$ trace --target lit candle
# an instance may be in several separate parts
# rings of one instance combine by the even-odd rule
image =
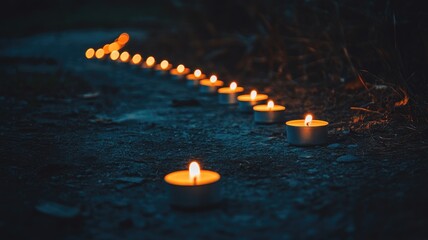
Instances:
[[[105,55],[104,51],[101,47],[100,49],[97,49],[95,53],[95,57],[98,59],[103,59]]]
[[[186,76],[187,80],[187,85],[190,87],[198,87],[199,85],[199,81],[207,77],[206,76],[206,75],[202,73],[203,72],[199,69],[196,69],[193,74],[189,74]]]
[[[170,202],[174,207],[189,208],[201,208],[211,206],[219,203],[221,199],[219,182],[220,176],[217,172],[206,170],[201,170],[198,163],[194,161],[189,165],[189,169],[177,171],[168,174],[163,178],[169,187]]]
[[[241,95],[237,97],[238,103],[238,109],[243,112],[252,112],[253,110],[253,106],[265,103],[268,98],[268,95],[264,94],[258,94],[257,91],[253,90],[252,90],[250,94],[247,94]]]
[[[142,56],[141,55],[137,53],[137,54],[134,55],[131,59],[130,63],[133,65],[139,65],[142,60]]]
[[[153,56],[149,56],[149,58],[148,56],[146,60],[142,65],[142,67],[144,70],[151,71],[155,65],[155,61],[156,62],[154,57]]]
[[[126,51],[125,51],[121,53],[119,57],[120,61],[124,63],[128,62],[130,59],[130,54]]]
[[[219,103],[222,104],[236,104],[237,102],[237,93],[240,93],[244,91],[244,88],[242,87],[238,87],[236,82],[232,82],[229,87],[225,87],[221,88],[218,89],[219,97]]]
[[[216,75],[213,75],[209,78],[211,79],[204,79],[200,81],[200,87],[199,89],[201,93],[211,93],[209,94],[217,93],[218,88],[223,86],[224,85],[223,81],[219,80],[218,80]]]
[[[190,72],[190,69],[185,67],[183,64],[181,64],[176,67],[178,68],[174,68],[170,70],[170,72],[171,76],[175,79],[180,80],[184,79],[186,75]]]
[[[328,122],[321,120],[314,120],[312,115],[308,114],[304,119],[295,120],[291,120],[286,122],[286,129],[287,137],[289,144],[301,146],[320,145],[325,144],[327,140],[328,130]]]
[[[172,67],[172,63],[171,65],[167,60],[163,60],[163,61],[155,66],[155,70],[157,70],[157,73],[161,75],[166,75]]]
[[[110,54],[110,58],[113,62],[114,61],[118,60],[120,55],[119,51],[115,50],[113,50]]]
[[[88,48],[90,49],[87,49],[85,53],[85,57],[88,59],[92,59],[95,55],[95,50],[92,48]]]
[[[285,107],[280,105],[275,105],[273,101],[271,100],[270,99],[266,105],[257,105],[253,107],[254,113],[254,121],[257,123],[275,123],[283,121],[285,109]]]

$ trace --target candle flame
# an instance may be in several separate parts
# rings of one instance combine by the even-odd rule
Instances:
[[[143,57],[139,54],[135,54],[132,58],[132,60],[131,60],[133,64],[139,64],[141,62],[142,58]]]
[[[268,109],[271,110],[274,108],[274,102],[271,100],[269,100],[267,104]]]
[[[200,77],[202,73],[201,70],[197,69],[194,71],[194,76],[198,78]]]
[[[255,100],[257,95],[257,91],[256,90],[252,90],[250,94],[250,96],[251,100]]]
[[[217,76],[216,75],[212,75],[210,78],[210,82],[213,83],[215,83],[217,80]]]
[[[97,49],[95,53],[95,57],[98,59],[99,59],[103,58],[105,54],[104,55],[104,50],[100,48],[101,49]]]
[[[126,51],[125,51],[121,53],[120,56],[120,60],[123,62],[127,62],[129,60],[130,54]]]
[[[160,67],[164,70],[168,68],[169,64],[170,63],[166,60],[164,60],[160,63]]]
[[[185,69],[185,66],[182,64],[181,64],[177,66],[177,72],[179,73],[183,73]]]
[[[233,91],[236,90],[237,86],[237,83],[236,82],[232,82],[230,85],[230,89]]]
[[[305,124],[306,126],[310,126],[313,118],[311,114],[307,114],[309,115],[306,115],[305,120]]]
[[[194,184],[196,184],[196,180],[200,177],[200,169],[199,164],[195,161],[194,161],[190,163],[189,168],[189,176],[190,180],[194,182]]]
[[[153,56],[149,56],[146,60],[146,65],[150,67],[154,65],[155,61],[155,58]]]
[[[128,33],[122,33],[118,38],[117,42],[121,45],[125,45],[129,40],[130,38]]]
[[[85,53],[86,58],[89,59],[93,58],[95,53],[95,50],[92,48],[88,48]]]
[[[117,50],[113,50],[115,51],[112,51],[110,55],[110,59],[114,61],[118,59],[120,55],[120,54]]]

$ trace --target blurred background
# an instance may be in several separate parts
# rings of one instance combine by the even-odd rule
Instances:
[[[71,0],[53,1],[45,0],[28,2],[9,0],[2,4],[6,14],[1,16],[5,27],[1,33],[3,37],[21,37],[44,32],[54,32],[81,29],[140,29],[147,34],[144,41],[130,41],[127,50],[169,59],[194,67],[202,66],[206,70],[221,74],[224,78],[238,79],[242,82],[270,86],[272,93],[282,96],[296,96],[307,93],[313,87],[329,97],[331,91],[352,93],[366,91],[376,111],[395,112],[399,106],[407,118],[426,120],[427,104],[425,94],[428,90],[426,65],[428,52],[428,25],[427,13],[417,1],[391,1],[387,0],[341,1],[330,0],[312,1],[289,0],[285,1],[250,1],[238,0],[222,2],[212,0],[202,1],[191,0],[187,1],[174,0],[144,1],[123,0],[119,1],[105,0],[79,1]],[[370,92],[375,86],[377,90],[387,87],[389,92]]]

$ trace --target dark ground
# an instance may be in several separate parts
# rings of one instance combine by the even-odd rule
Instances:
[[[303,83],[299,89],[294,81],[278,87],[278,82],[253,83],[287,106],[287,120],[301,117],[309,108],[320,118],[330,121],[329,142],[326,146],[301,148],[287,145],[284,125],[255,125],[251,115],[238,113],[234,107],[219,106],[215,96],[204,96],[177,81],[142,72],[126,64],[84,59],[84,50],[115,39],[121,32],[128,31],[133,41],[148,42],[153,36],[140,29],[121,28],[105,30],[73,30],[48,32],[1,39],[0,138],[1,213],[0,224],[2,239],[179,239],[183,238],[238,239],[426,239],[428,235],[428,194],[426,187],[428,177],[426,121],[411,121],[400,113],[383,114],[348,110],[350,106],[360,106],[361,92],[346,92],[332,100],[322,86]],[[168,204],[163,177],[169,172],[185,168],[191,159],[198,159],[204,168],[221,173],[224,200],[218,208],[195,212],[172,209]],[[372,87],[369,92],[374,95],[386,94],[381,88]],[[293,88],[292,93],[285,89],[288,84]]]

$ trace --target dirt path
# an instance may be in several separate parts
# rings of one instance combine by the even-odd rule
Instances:
[[[401,155],[367,155],[363,147],[366,140],[351,133],[345,136],[330,135],[329,146],[300,148],[287,145],[283,125],[254,125],[251,115],[239,113],[232,107],[218,106],[216,97],[204,96],[176,81],[145,73],[128,65],[96,60],[84,60],[83,53],[86,48],[102,43],[117,36],[118,32],[66,32],[42,35],[16,40],[2,40],[1,58],[18,58],[22,61],[29,58],[51,59],[53,64],[20,62],[0,68],[9,75],[42,73],[53,74],[59,71],[65,86],[71,86],[76,90],[58,96],[50,94],[50,86],[41,89],[41,94],[31,97],[21,94],[0,97],[1,118],[0,123],[2,202],[0,225],[6,234],[6,239],[54,237],[68,239],[92,238],[96,239],[185,238],[254,238],[259,239],[316,238],[364,239],[385,238],[423,238],[427,236],[427,206],[428,194],[426,190],[427,168],[425,152],[411,152]],[[172,171],[185,168],[191,159],[198,159],[204,168],[218,171],[222,176],[223,201],[220,207],[205,211],[191,212],[174,210],[168,205],[163,176]],[[186,100],[195,100],[196,106],[174,106],[173,101],[185,104]],[[348,154],[357,157],[352,161],[339,161],[338,157]],[[37,84],[34,79],[29,92],[36,89]],[[144,39],[144,34],[134,33],[137,38]]]

